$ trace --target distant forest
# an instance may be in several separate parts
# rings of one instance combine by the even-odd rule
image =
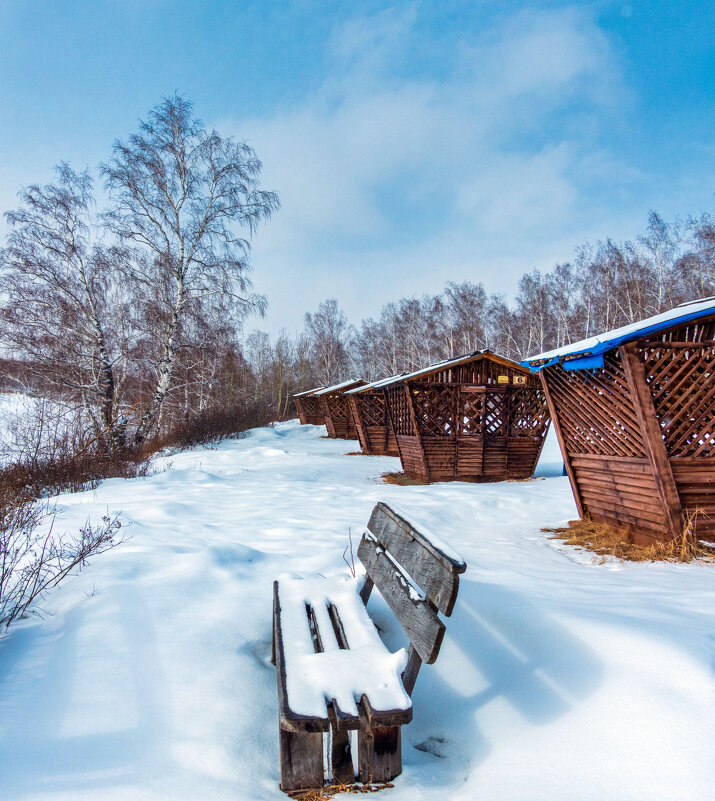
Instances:
[[[648,317],[687,301],[715,294],[715,222],[710,214],[670,224],[651,211],[645,231],[633,240],[618,243],[610,239],[577,247],[573,261],[558,264],[549,272],[531,271],[520,278],[518,294],[512,303],[480,282],[449,282],[440,295],[404,298],[385,304],[378,319],[369,318],[354,326],[343,313],[336,298],[322,301],[315,312],[305,314],[304,330],[292,338],[285,330],[274,340],[259,330],[244,338],[242,351],[253,380],[254,399],[272,407],[278,420],[290,415],[290,394],[319,385],[329,385],[350,377],[374,380],[486,347],[516,360]]]

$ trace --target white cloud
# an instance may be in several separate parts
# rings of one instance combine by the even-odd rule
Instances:
[[[404,76],[412,49],[421,46],[415,28],[415,10],[354,20],[335,32],[330,45],[331,73],[317,90],[299,105],[260,119],[234,120],[219,126],[249,136],[264,164],[264,183],[279,192],[284,207],[258,235],[255,249],[256,287],[269,296],[268,328],[299,327],[303,313],[328,296],[337,296],[353,320],[378,313],[383,303],[405,295],[439,290],[445,280],[483,280],[489,290],[512,289],[522,271],[568,258],[577,243],[594,230],[590,216],[597,205],[602,168],[612,179],[619,171],[598,143],[598,128],[628,96],[620,81],[617,60],[604,34],[586,11],[518,12],[472,41],[451,42],[454,67],[450,78],[439,80]]]

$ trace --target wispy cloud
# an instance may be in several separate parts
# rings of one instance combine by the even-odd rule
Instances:
[[[376,313],[384,302],[406,294],[438,290],[444,280],[484,280],[491,290],[512,289],[520,272],[569,255],[578,238],[593,231],[605,186],[632,179],[598,143],[602,126],[618,124],[615,112],[630,100],[620,76],[619,58],[589,12],[575,7],[557,11],[519,12],[478,32],[465,32],[460,41],[442,42],[450,72],[439,80],[410,72],[411,56],[422,44],[415,8],[354,19],[335,30],[326,55],[331,70],[321,85],[297,105],[266,118],[230,121],[237,135],[248,133],[265,165],[265,182],[279,191],[284,208],[260,234],[256,244],[257,286],[271,298],[268,326],[299,325],[302,313],[327,295],[337,295],[353,318]]]

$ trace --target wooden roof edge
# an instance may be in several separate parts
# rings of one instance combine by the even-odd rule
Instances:
[[[372,390],[377,390],[388,383],[408,374],[408,370],[403,372],[386,378],[382,378],[365,384],[346,391],[345,394],[353,395],[354,394],[360,394]]]
[[[319,386],[309,390],[305,390],[297,393],[293,393],[292,397],[301,397],[310,395],[315,393],[324,388],[325,387]]]
[[[465,355],[433,364],[416,371],[395,376],[376,383],[381,387],[386,387],[397,383],[410,381],[416,379],[425,378],[451,368],[478,361],[482,359],[488,360],[507,368],[515,370],[522,374],[531,374],[530,369],[512,360],[495,353],[489,349],[482,349]]]
[[[324,395],[332,393],[337,393],[341,394],[352,388],[365,385],[367,382],[362,379],[350,379],[343,382],[327,387],[320,389],[313,394],[318,395]]]

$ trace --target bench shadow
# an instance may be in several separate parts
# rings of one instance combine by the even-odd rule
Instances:
[[[406,766],[423,764],[431,759],[430,768],[419,780],[438,785],[445,781],[452,783],[485,760],[495,745],[484,732],[494,730],[494,711],[486,708],[494,702],[508,705],[503,713],[510,718],[497,728],[506,737],[511,727],[547,725],[567,713],[596,690],[603,681],[603,665],[597,654],[569,630],[523,595],[499,585],[463,580],[453,615],[446,620],[447,631],[440,655],[435,664],[422,666],[413,695],[415,717],[403,734],[403,757]],[[408,645],[405,636],[383,599],[374,592],[370,602],[371,614],[380,628],[384,640],[391,650]]]
[[[3,790],[18,798],[50,790],[77,791],[116,785],[117,781],[130,781],[144,776],[162,760],[156,750],[163,741],[164,707],[153,688],[163,685],[150,674],[160,668],[155,646],[155,633],[141,601],[136,594],[130,600],[126,595],[117,594],[112,600],[117,604],[121,643],[112,657],[124,661],[134,694],[127,702],[132,705],[134,726],[77,735],[62,735],[63,724],[71,717],[73,699],[83,692],[77,682],[80,665],[79,639],[89,613],[87,607],[77,606],[64,615],[62,629],[51,631],[39,626],[20,629],[0,648],[0,708],[3,713],[2,727],[5,731],[0,740],[0,758]]]

